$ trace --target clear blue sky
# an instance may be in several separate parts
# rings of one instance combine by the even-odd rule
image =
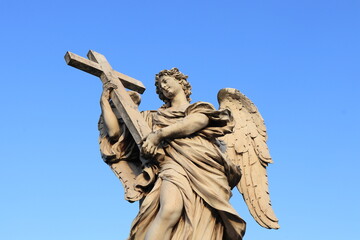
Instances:
[[[249,223],[245,240],[356,239],[360,234],[359,178],[360,160],[360,110],[359,105],[360,83],[360,0],[342,0],[204,1],[124,1],[14,0],[0,2],[1,129],[0,156],[0,240],[74,240],[125,239],[138,206],[124,201],[122,186],[100,157],[97,140],[98,136],[97,127],[101,86],[99,79],[66,65],[63,57],[67,50],[83,56],[91,49],[104,54],[115,69],[142,81],[148,87],[143,97],[142,109],[157,109],[161,104],[154,91],[154,74],[165,68],[177,67],[188,75],[193,87],[193,101],[208,101],[216,105],[216,92],[223,87],[234,87],[244,93],[257,105],[265,120],[269,136],[268,144],[275,163],[268,168],[271,196],[274,209],[280,221],[281,229],[276,231],[261,228],[250,216],[240,195],[236,192],[231,201],[239,213]]]

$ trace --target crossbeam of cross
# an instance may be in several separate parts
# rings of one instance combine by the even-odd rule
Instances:
[[[125,88],[127,88],[142,93],[146,90],[141,82],[133,78],[114,70],[103,55],[94,51],[90,50],[87,55],[88,59],[82,57],[68,51],[64,57],[67,64],[71,66],[96,76],[100,78],[103,84],[109,83],[116,86],[112,92],[112,96],[111,97],[117,111],[120,115],[130,132],[139,148],[140,148],[142,141],[151,131],[151,130],[138,110],[137,106],[130,97]]]

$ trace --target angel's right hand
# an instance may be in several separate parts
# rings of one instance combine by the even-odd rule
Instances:
[[[110,95],[111,89],[108,89],[104,88],[101,96],[101,101],[109,101],[110,99]]]
[[[111,92],[115,89],[117,89],[117,86],[111,82],[108,82],[103,85],[103,90],[101,98],[101,101],[105,101],[105,100],[109,101],[111,98]]]

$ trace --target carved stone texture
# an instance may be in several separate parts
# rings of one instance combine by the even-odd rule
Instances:
[[[220,108],[216,110],[210,103],[202,102],[190,103],[191,87],[186,76],[176,68],[159,72],[155,78],[155,83],[160,99],[164,101],[164,105],[155,111],[138,112],[139,95],[135,93],[128,94],[121,83],[125,79],[116,73],[101,54],[90,51],[87,60],[70,53],[65,57],[68,64],[100,77],[104,85],[101,101],[102,112],[99,123],[100,137],[100,149],[104,160],[111,168],[124,185],[126,199],[132,202],[140,199],[140,209],[131,227],[129,239],[171,239],[175,240],[192,239],[232,239],[242,239],[245,233],[245,222],[229,203],[232,189],[236,186],[242,194],[252,216],[262,227],[277,229],[279,225],[270,203],[266,170],[267,165],[272,162],[266,143],[267,135],[263,119],[254,104],[236,89],[223,89],[219,91],[218,97]]]
[[[139,149],[142,141],[151,131],[148,125],[144,120],[131,97],[125,89],[124,84],[131,89],[141,93],[146,89],[141,82],[135,79],[113,70],[109,63],[103,55],[94,51],[90,50],[87,55],[90,60],[81,57],[75,54],[68,52],[66,53],[65,58],[67,64],[74,67],[99,77],[103,84],[103,88],[106,90],[112,89],[111,94],[111,100],[113,103],[113,110],[121,119],[125,124],[127,129],[132,135],[128,137],[134,140]],[[147,190],[147,185],[151,184],[155,179],[155,174],[156,168],[145,166],[144,173],[139,175],[139,171],[132,171],[134,166],[149,165],[147,160],[139,156],[139,162],[132,163],[128,162],[129,167],[122,171],[118,171],[117,163],[114,162],[110,165],[114,172],[120,179],[126,189],[134,189],[134,185],[136,186],[137,190],[130,190],[126,191],[126,199],[130,201],[136,201],[142,198],[143,192]],[[103,156],[105,161],[110,157]],[[105,139],[99,140],[104,143]],[[134,191],[138,192],[134,195]],[[105,131],[106,128],[101,128]]]

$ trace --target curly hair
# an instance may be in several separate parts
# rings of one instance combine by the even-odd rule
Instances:
[[[163,70],[156,74],[155,79],[156,92],[161,100],[165,102],[165,107],[170,105],[170,100],[163,95],[159,82],[159,79],[164,76],[168,76],[172,77],[177,80],[178,80],[183,89],[185,94],[188,101],[189,103],[191,100],[190,96],[191,94],[191,86],[189,82],[187,80],[188,76],[181,73],[177,68],[173,68],[169,70]]]

